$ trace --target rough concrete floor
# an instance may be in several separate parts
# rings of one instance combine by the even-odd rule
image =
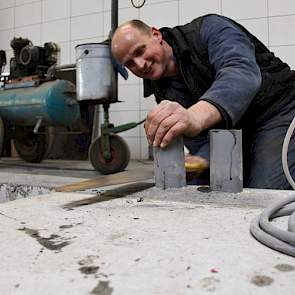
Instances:
[[[0,183],[9,182],[19,183],[28,185],[29,184],[41,184],[48,187],[53,187],[57,186],[85,180],[99,176],[99,172],[94,170],[90,162],[86,161],[53,160],[46,160],[41,163],[27,163],[19,159],[13,158],[0,158]],[[129,163],[127,168],[132,170],[137,168],[150,169],[152,168],[152,161],[138,161],[134,160]]]
[[[7,158],[0,158],[0,203],[4,202],[8,200],[13,200],[26,197],[28,195],[38,195],[50,192],[51,190],[65,186],[65,185],[78,184],[85,181],[100,179],[104,182],[107,180],[102,177],[108,178],[108,183],[109,182],[118,182],[122,177],[122,180],[135,178],[144,178],[144,175],[153,175],[153,163],[150,161],[138,161],[134,160],[130,162],[125,173],[125,177],[119,173],[108,176],[103,176],[97,171],[95,171],[90,162],[86,161],[49,160],[46,160],[41,163],[27,163],[19,159]],[[87,190],[95,192],[97,188]],[[133,171],[136,173],[131,173]]]
[[[164,191],[152,188],[126,196],[122,193],[128,189],[113,189],[107,193],[102,191],[99,195],[84,193],[54,193],[0,204],[0,252],[2,258],[0,262],[0,294],[169,294],[286,294],[295,295],[295,259],[274,251],[258,243],[249,233],[249,222],[266,206],[293,193],[285,191],[257,190],[245,190],[239,194],[225,194],[200,191],[195,185],[184,189]],[[284,220],[276,222],[283,227]],[[144,183],[136,186],[144,187]]]

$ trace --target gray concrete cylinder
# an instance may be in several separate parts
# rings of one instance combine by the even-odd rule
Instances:
[[[183,137],[179,136],[172,141],[166,148],[162,148],[154,147],[153,150],[154,161],[155,181],[156,187],[163,189],[172,188],[180,188],[186,185],[186,176],[184,162]]]
[[[210,186],[212,190],[217,191],[236,193],[241,192],[243,188],[243,176],[242,153],[242,130],[224,130],[214,129],[210,131]]]

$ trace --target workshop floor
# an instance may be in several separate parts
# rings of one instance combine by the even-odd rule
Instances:
[[[11,180],[12,176],[15,182],[22,182],[22,176],[25,176],[26,180],[31,184],[30,179],[38,182],[39,179],[45,186],[55,187],[56,186],[94,178],[103,176],[97,171],[95,171],[89,161],[80,161],[58,160],[46,160],[41,163],[36,164],[34,163],[28,163],[16,158],[2,158],[0,161],[0,183]],[[149,171],[149,172],[153,171],[153,162],[149,161],[131,160],[127,168],[128,171],[140,170]]]
[[[139,192],[135,192],[151,185],[152,180],[142,181],[133,184],[110,188],[104,187],[92,192],[53,192],[39,196],[20,199],[0,204],[0,252],[2,258],[0,262],[0,294],[104,294],[203,294],[214,293],[219,295],[240,294],[276,294],[295,295],[295,259],[274,251],[258,243],[249,233],[249,223],[265,206],[295,193],[290,191],[254,190],[246,189],[240,194],[226,194],[206,191],[194,186],[164,191],[152,187]],[[44,161],[41,168],[23,165],[18,162],[5,159],[0,161],[1,172],[0,177],[1,182],[19,179],[35,181],[48,180],[47,184],[61,186],[79,181],[85,181],[92,177],[97,178],[98,174],[92,171],[87,163],[79,163],[79,171],[75,171],[78,163],[62,163],[63,168],[56,169],[56,163]],[[152,167],[151,163],[141,162],[131,162],[127,169],[130,173],[146,169],[150,174]],[[282,227],[285,220],[276,222]]]

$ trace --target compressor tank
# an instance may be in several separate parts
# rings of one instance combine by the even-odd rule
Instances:
[[[75,85],[67,80],[55,80],[42,83],[41,85],[28,87],[7,89],[4,88],[0,90],[0,116],[4,119],[16,125],[22,125],[31,126],[35,125],[39,118],[42,118],[42,125],[47,126],[69,126],[76,123],[80,118],[80,108],[75,95]]]

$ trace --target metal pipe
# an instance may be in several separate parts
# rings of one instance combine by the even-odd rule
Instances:
[[[100,105],[98,104],[96,104],[94,108],[93,125],[92,132],[91,143],[93,143],[97,137],[98,138],[100,135],[100,130],[99,125],[100,127],[99,117]]]
[[[55,71],[56,70],[60,70],[72,68],[76,68],[76,64],[74,63],[72,64],[58,65],[54,66]]]
[[[36,124],[33,130],[33,134],[34,132],[36,134],[38,131],[40,127],[43,120],[43,117],[38,117],[37,123]]]
[[[111,9],[111,37],[118,26],[118,0],[112,0]]]
[[[110,37],[111,39],[115,31],[118,26],[118,0],[112,0],[111,7],[111,28]],[[111,77],[112,85],[111,101],[114,102],[118,101],[118,75],[116,70],[114,69],[112,69]]]
[[[47,72],[47,76],[49,79],[57,72],[55,71],[69,69],[73,68],[74,69],[76,68],[76,64],[72,64],[58,65],[55,64],[53,65],[52,66],[48,68]]]

